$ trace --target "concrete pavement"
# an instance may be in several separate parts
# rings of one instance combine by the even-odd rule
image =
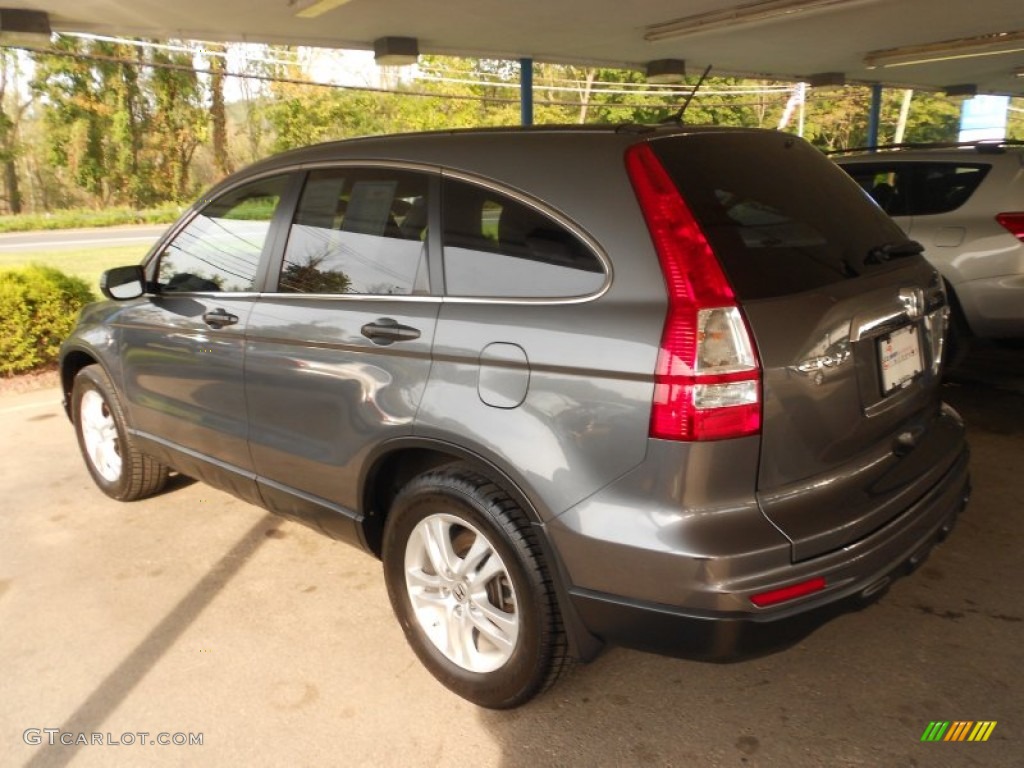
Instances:
[[[1020,766],[1024,755],[1024,598],[1020,578],[1024,532],[1024,395],[971,379],[947,387],[947,395],[969,418],[975,495],[954,533],[915,574],[897,582],[879,602],[827,624],[791,649],[755,660],[717,666],[612,649],[525,708],[505,713],[480,710],[446,692],[420,667],[390,613],[378,562],[361,553],[184,478],[157,498],[127,505],[110,501],[92,486],[53,388],[0,398],[0,766],[232,765],[275,766],[789,766]],[[996,720],[997,725],[986,743],[920,743],[922,733],[933,720]],[[64,739],[98,742],[60,746]]]

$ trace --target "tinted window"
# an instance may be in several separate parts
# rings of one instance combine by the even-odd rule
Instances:
[[[865,261],[870,251],[883,243],[903,241],[906,237],[831,161],[807,143],[775,132],[726,134],[711,133],[677,137],[650,142],[698,220],[740,297],[747,300],[792,294],[858,276],[866,270],[885,268],[883,264],[873,266]]]
[[[208,205],[176,236],[160,257],[158,276],[163,291],[252,291],[271,220],[286,186],[287,178],[282,176],[253,182],[230,191]]]
[[[964,204],[978,187],[991,166],[983,164],[965,164],[945,162],[882,162],[866,164],[843,164],[843,168],[889,215],[932,215],[950,212]]]
[[[429,177],[423,174],[387,169],[361,169],[343,168],[314,171],[309,174],[288,239],[279,285],[280,292],[305,293],[402,295],[430,292],[427,277],[426,243]]]
[[[603,286],[605,277],[601,262],[589,248],[562,225],[533,208],[491,189],[452,179],[445,179],[443,188],[444,246],[444,266],[447,293],[455,296],[533,298],[572,297],[593,294]]]

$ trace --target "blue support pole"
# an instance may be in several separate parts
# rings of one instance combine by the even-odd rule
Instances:
[[[533,124],[533,60],[530,58],[521,58],[520,64],[521,106],[521,124],[527,126]]]
[[[872,148],[872,152],[878,145],[879,129],[883,87],[881,84],[873,84],[871,91],[871,97],[868,128],[867,142],[867,146]]]

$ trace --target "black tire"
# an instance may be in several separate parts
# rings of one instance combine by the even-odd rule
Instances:
[[[90,365],[79,371],[74,380],[71,399],[72,415],[79,446],[87,467],[96,485],[107,495],[119,501],[134,501],[155,494],[165,486],[170,472],[166,466],[139,451],[127,431],[123,408],[113,385],[105,371],[99,365]],[[105,424],[103,436],[99,436],[98,425]]]
[[[951,286],[946,282],[946,290],[950,313],[948,322],[946,350],[945,371],[951,371],[962,365],[970,349],[973,336],[958,299]]]
[[[386,525],[383,543],[384,572],[391,604],[409,642],[424,665],[443,684],[462,697],[483,707],[503,709],[519,706],[552,685],[569,664],[565,635],[552,582],[527,518],[517,504],[493,482],[466,465],[457,464],[430,471],[411,480],[394,500]],[[464,577],[451,570],[452,580],[443,579],[429,563],[422,571],[425,577],[453,587],[423,587],[421,582],[411,585],[407,578],[410,563],[425,562],[428,548],[423,537],[428,529],[444,533]],[[412,600],[417,599],[421,609],[438,613],[430,628],[433,633],[443,632],[450,646],[462,646],[465,662],[459,663],[429,633]],[[514,616],[516,628],[514,642],[510,642],[502,627]],[[502,612],[500,621],[481,629],[481,617],[493,616],[496,609]],[[463,643],[450,640],[459,621]],[[491,548],[481,560],[472,547]],[[413,598],[415,588],[434,596]],[[449,615],[442,629],[440,613]],[[490,637],[501,639],[503,644],[495,644]]]

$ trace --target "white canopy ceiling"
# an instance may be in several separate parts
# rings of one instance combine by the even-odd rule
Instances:
[[[847,81],[939,89],[972,84],[980,92],[1024,95],[1024,1],[1015,0],[631,0],[322,0],[4,0],[0,1],[5,8],[47,11],[54,31],[167,38],[300,44],[336,48],[369,49],[377,38],[395,36],[418,38],[420,52],[491,58],[533,58],[540,61],[642,68],[653,59],[683,59],[692,73],[711,63],[716,74],[737,74],[799,80],[826,73],[842,73]]]

